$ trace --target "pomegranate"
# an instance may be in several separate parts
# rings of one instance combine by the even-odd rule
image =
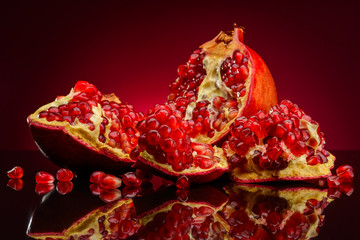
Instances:
[[[207,182],[215,179],[226,171],[228,167],[221,150],[210,145],[222,139],[228,132],[236,117],[244,115],[250,115],[259,110],[266,111],[277,102],[277,95],[274,82],[268,69],[262,59],[252,50],[243,44],[243,32],[241,28],[235,27],[234,32],[222,32],[212,40],[204,44],[197,50],[193,52],[186,63],[178,67],[178,78],[170,84],[170,92],[167,102],[163,105],[156,105],[148,111],[147,116],[136,126],[140,133],[139,142],[139,148],[135,148],[131,154],[132,159],[136,159],[140,153],[136,167],[149,166],[164,176],[176,178],[183,175],[187,176],[190,182]]]
[[[132,105],[122,103],[114,94],[104,95],[92,84],[84,81],[79,81],[68,95],[58,97],[55,101],[41,107],[27,118],[34,140],[41,151],[58,165],[77,170],[106,169],[116,170],[129,168],[134,162],[130,159],[129,154],[133,148],[137,145],[138,134],[134,127],[143,117],[142,112],[135,112]]]
[[[221,32],[212,40],[201,45],[198,50],[193,52],[186,63],[179,66],[177,70],[178,78],[170,84],[170,93],[167,101],[173,103],[184,121],[185,129],[191,138],[193,142],[204,143],[213,143],[217,141],[229,131],[231,125],[237,117],[243,115],[247,116],[255,113],[259,110],[268,111],[271,107],[277,103],[277,95],[275,85],[269,70],[264,62],[258,54],[244,44],[243,39],[243,29],[239,28],[235,26],[234,30],[229,32]]]
[[[251,185],[235,184],[227,188],[230,195],[226,206],[221,210],[221,214],[227,221],[230,226],[229,235],[235,239],[297,239],[310,239],[318,235],[319,229],[324,223],[324,217],[322,213],[325,208],[332,200],[327,197],[326,189],[311,188],[303,186],[299,186],[290,188],[280,188],[273,186],[263,186]]]
[[[8,171],[7,174],[9,178],[15,179],[19,179],[23,177],[23,169],[19,166],[15,166],[15,167]]]
[[[231,130],[231,135],[223,145],[223,148],[229,162],[231,170],[231,176],[235,181],[244,182],[254,182],[278,180],[288,180],[311,179],[328,176],[334,164],[335,157],[324,149],[325,142],[324,135],[320,130],[319,124],[315,121],[296,105],[287,100],[283,100],[279,105],[273,106],[267,114],[261,111],[250,117],[241,117],[236,119]]]

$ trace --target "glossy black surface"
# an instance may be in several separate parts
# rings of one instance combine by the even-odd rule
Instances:
[[[1,161],[0,165],[1,172],[0,177],[1,203],[0,207],[1,215],[1,239],[32,239],[26,236],[26,231],[30,218],[34,210],[40,211],[41,207],[41,202],[47,200],[42,196],[35,194],[35,176],[38,171],[43,170],[55,175],[58,168],[48,160],[38,151],[1,151],[0,156]],[[325,219],[325,223],[320,229],[320,234],[314,239],[355,239],[358,235],[358,223],[357,218],[360,214],[360,207],[359,203],[360,197],[359,189],[360,159],[360,151],[333,151],[332,153],[337,157],[336,166],[344,164],[349,164],[353,166],[355,175],[354,186],[354,193],[350,196],[344,195],[330,204],[324,211]],[[74,221],[93,209],[100,206],[105,205],[97,196],[92,195],[88,187],[89,183],[87,179],[78,178],[73,180],[74,185],[74,189],[70,194],[62,196],[54,190],[51,196],[59,199],[62,205],[62,212],[47,213],[51,218],[51,214],[62,214],[62,219],[66,219],[63,224]],[[5,173],[16,165],[23,167],[24,171],[24,176],[23,178],[24,186],[22,190],[16,191],[6,185],[9,179]],[[38,227],[45,227],[54,231],[59,230],[61,223],[48,221],[43,223],[37,222]],[[223,179],[212,184],[218,187],[225,186],[230,182],[224,177]],[[82,205],[82,210],[76,211],[78,203]],[[286,187],[287,183],[280,184]],[[80,194],[82,200],[78,201]],[[158,196],[162,198],[167,196]]]

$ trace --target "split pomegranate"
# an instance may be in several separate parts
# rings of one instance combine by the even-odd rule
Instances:
[[[193,142],[206,143],[213,143],[217,141],[229,131],[230,126],[238,116],[255,114],[258,110],[268,111],[271,107],[277,103],[277,95],[275,85],[269,70],[264,62],[258,54],[244,44],[243,37],[243,30],[235,26],[234,30],[229,32],[220,32],[214,39],[201,45],[198,50],[193,52],[186,63],[179,66],[177,72],[179,77],[170,84],[170,93],[168,97],[168,102],[174,103],[183,121],[184,129],[192,139]]]
[[[56,177],[58,181],[67,182],[72,180],[73,178],[73,172],[71,170],[62,168],[63,169],[59,169],[56,174]]]
[[[84,81],[79,81],[67,96],[60,96],[55,101],[41,107],[33,114],[28,117],[28,121],[34,140],[41,151],[49,158],[60,166],[65,166],[77,170],[106,169],[117,170],[130,167],[133,163],[129,156],[130,151],[137,145],[138,134],[134,127],[143,117],[143,113],[134,111],[134,107],[128,104],[122,103],[114,94],[104,95],[93,85]]]
[[[278,188],[270,186],[242,185],[237,184],[228,189],[230,195],[228,203],[221,211],[221,215],[226,219],[230,226],[229,235],[235,239],[311,239],[319,234],[319,229],[324,223],[324,217],[322,213],[325,208],[332,200],[327,198],[326,190],[320,189],[310,188],[302,186],[293,188]]]
[[[15,167],[8,171],[7,174],[9,178],[15,179],[19,179],[23,177],[23,169],[19,166],[15,166]]]
[[[279,105],[273,106],[267,114],[260,110],[256,115],[249,117],[241,117],[236,119],[231,130],[231,135],[228,140],[222,145],[229,162],[231,170],[231,176],[235,181],[244,182],[254,182],[278,180],[288,180],[311,179],[328,176],[336,158],[324,149],[325,142],[324,135],[320,130],[319,124],[316,122],[295,104],[287,100],[283,100]]]
[[[186,175],[190,182],[208,182],[220,176],[228,167],[221,150],[210,145],[218,141],[228,133],[231,125],[238,116],[254,114],[258,110],[266,111],[277,102],[277,95],[274,82],[268,69],[262,59],[252,50],[243,43],[243,32],[241,28],[235,27],[233,32],[222,32],[212,40],[204,44],[197,50],[193,52],[186,63],[178,67],[178,78],[170,84],[170,92],[167,102],[163,105],[156,105],[148,111],[147,116],[136,126],[140,133],[139,142],[139,148],[134,149],[130,156],[134,159],[140,154],[138,168],[144,164],[158,170],[168,176],[177,178],[182,175]]]
[[[36,183],[41,184],[49,184],[54,182],[55,181],[55,177],[49,173],[48,173],[44,171],[40,171],[36,174],[35,179]]]

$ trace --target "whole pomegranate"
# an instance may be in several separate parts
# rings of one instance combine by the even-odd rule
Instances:
[[[294,180],[320,178],[331,174],[330,170],[333,168],[335,157],[325,150],[325,142],[324,135],[320,130],[319,124],[309,116],[295,104],[287,100],[283,100],[280,104],[271,108],[268,115],[261,111],[250,117],[241,117],[236,119],[231,130],[231,135],[228,140],[223,144],[223,148],[229,161],[231,176],[233,180],[241,182],[256,182],[278,180]]]
[[[48,157],[60,166],[67,167],[81,171],[86,170],[88,171],[100,169],[125,169],[129,167],[133,164],[133,160],[130,159],[129,154],[137,144],[139,133],[134,127],[143,117],[143,113],[135,111],[132,105],[122,103],[114,94],[105,95],[100,92],[94,85],[84,81],[79,81],[68,95],[59,97],[54,101],[41,107],[34,113],[28,117],[28,123],[33,137],[40,150]]]

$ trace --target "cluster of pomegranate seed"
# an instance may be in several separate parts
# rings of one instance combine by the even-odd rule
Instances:
[[[108,240],[115,239],[126,239],[131,236],[135,234],[139,229],[140,225],[135,219],[135,209],[132,203],[123,203],[122,205],[113,209],[109,214],[100,217],[97,219],[99,232],[102,236],[102,239]]]
[[[58,181],[56,185],[56,189],[61,195],[65,195],[69,193],[73,190],[73,183],[70,181],[73,179],[74,175],[72,171],[71,170],[62,168],[58,170],[56,174],[56,178]],[[36,183],[35,192],[39,195],[43,195],[51,191],[55,188],[54,181],[55,183],[55,177],[51,174],[45,171],[40,171],[36,174],[35,179]]]
[[[90,188],[91,192],[95,195],[99,195],[100,198],[105,202],[112,202],[119,199],[123,197],[128,198],[132,198],[139,194],[141,191],[140,185],[142,184],[142,180],[136,173],[132,172],[127,172],[120,178],[111,174],[107,174],[101,171],[94,171],[90,176],[90,181],[91,183]],[[125,186],[121,191],[117,188],[121,187],[123,182]]]
[[[144,116],[142,112],[135,112],[133,106],[129,104],[122,104],[112,101],[104,100],[100,102],[106,118],[103,116],[103,120],[100,126],[100,130],[99,141],[105,143],[106,139],[105,134],[108,136],[108,140],[107,144],[112,147],[115,148],[115,147],[123,149],[126,153],[130,153],[133,148],[137,145],[138,134],[134,127]],[[106,133],[106,127],[110,124],[110,131]],[[111,121],[109,124],[109,118]]]
[[[341,192],[349,196],[353,193],[353,181],[354,177],[353,168],[349,165],[340,165],[336,170],[336,175],[332,175],[327,178],[327,183],[329,188],[328,190],[328,194],[329,198],[338,198],[341,196]]]
[[[245,82],[249,75],[248,58],[243,55],[239,50],[233,52],[232,58],[227,58],[222,64],[220,69],[221,71],[221,75],[222,79],[228,88],[229,87],[235,93],[237,97],[243,97],[246,93],[246,89]]]
[[[202,50],[195,50],[191,55],[189,59],[186,64],[179,65],[178,70],[177,68],[178,77],[175,81],[170,84],[170,90],[171,92],[168,97],[168,100],[173,101],[177,104],[179,110],[183,113],[186,109],[186,106],[191,102],[195,102],[197,97],[198,87],[206,76],[206,71],[203,66],[203,61],[205,54],[200,52]]]
[[[15,167],[8,171],[7,174],[10,179],[9,180],[7,184],[7,186],[8,186],[15,190],[15,191],[19,191],[23,189],[23,179],[22,181],[23,173],[23,169],[19,166],[15,166]]]
[[[287,148],[296,157],[306,154],[307,164],[312,165],[326,163],[329,153],[323,148],[324,142],[323,133],[320,132],[318,124],[307,115],[295,104],[287,100],[283,100],[279,105],[273,106],[267,115],[261,111],[255,115],[248,118],[243,116],[235,120],[234,125],[231,130],[231,137],[224,147],[225,149],[229,147],[236,153],[230,159],[231,163],[240,165],[246,163],[243,158],[254,146],[265,144],[266,151],[254,150],[252,159],[254,163],[262,169],[267,170],[283,169],[288,166],[288,162],[291,158],[287,152]],[[317,126],[317,133],[320,143],[311,135],[307,126],[303,122],[304,120],[311,124]]]
[[[94,130],[95,127],[91,120],[93,114],[92,107],[97,105],[100,101],[102,97],[102,94],[95,86],[84,81],[78,81],[74,88],[74,94],[73,98],[69,102],[69,103],[51,107],[47,110],[43,111],[39,113],[39,118],[46,118],[47,121],[68,121],[71,125],[75,123],[76,119],[80,122],[84,124],[88,124],[90,130]]]
[[[162,211],[156,214],[153,219],[139,229],[139,239],[208,239],[210,235],[216,239],[222,239],[226,231],[224,227],[220,222],[216,221],[212,215],[215,211],[207,206],[193,207],[184,204],[176,203],[172,205],[170,210],[166,211]]]

